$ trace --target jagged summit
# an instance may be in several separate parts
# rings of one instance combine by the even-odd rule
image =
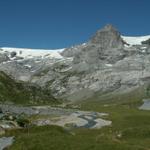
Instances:
[[[122,47],[124,43],[121,37],[121,35],[119,31],[112,25],[109,24],[107,25],[103,28],[97,31],[95,35],[91,38],[90,42],[94,44],[98,44],[102,46],[100,47],[107,48],[117,48]]]
[[[91,49],[91,46],[97,47],[96,50],[97,51],[98,46],[100,49],[107,50],[112,48],[116,48],[118,49],[123,47],[125,43],[122,38],[120,33],[113,25],[109,24],[105,26],[103,26],[105,27],[101,29],[96,32],[94,36],[92,36],[92,37],[89,41],[89,42],[83,44],[78,46],[73,47],[66,49],[62,52],[62,55],[66,57],[72,57],[77,53],[79,53],[83,49],[87,48],[85,49]],[[95,50],[94,48],[93,52]]]
[[[101,29],[99,30],[102,31],[117,31],[118,32],[116,28],[116,26],[115,28],[112,24],[108,24],[106,25]]]

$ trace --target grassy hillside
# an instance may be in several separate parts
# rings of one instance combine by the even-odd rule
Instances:
[[[0,103],[9,103],[26,104],[48,104],[55,103],[59,102],[50,94],[50,91],[46,90],[34,85],[32,85],[28,83],[16,82],[7,75],[5,73],[1,72],[0,73]]]

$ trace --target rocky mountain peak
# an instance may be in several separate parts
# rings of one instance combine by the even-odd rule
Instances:
[[[102,31],[114,31],[118,32],[116,28],[111,24],[108,24],[104,26],[101,30]]]
[[[97,31],[95,35],[91,38],[90,42],[93,44],[98,44],[103,48],[107,49],[108,48],[118,48],[122,47],[124,43],[122,39],[119,31],[112,25],[109,24],[107,25],[103,28]]]

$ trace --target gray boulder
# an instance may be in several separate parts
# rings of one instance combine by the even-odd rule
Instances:
[[[9,57],[5,54],[1,54],[0,52],[0,63],[5,62],[9,60]]]
[[[10,53],[11,58],[12,58],[14,57],[18,54],[14,51]]]

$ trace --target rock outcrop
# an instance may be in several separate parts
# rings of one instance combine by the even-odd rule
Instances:
[[[97,44],[101,46],[103,49],[114,48],[122,48],[124,43],[123,39],[122,39],[120,34],[117,30],[116,28],[111,25],[107,25],[102,29],[98,30],[95,35],[91,38],[90,42],[93,44]]]

